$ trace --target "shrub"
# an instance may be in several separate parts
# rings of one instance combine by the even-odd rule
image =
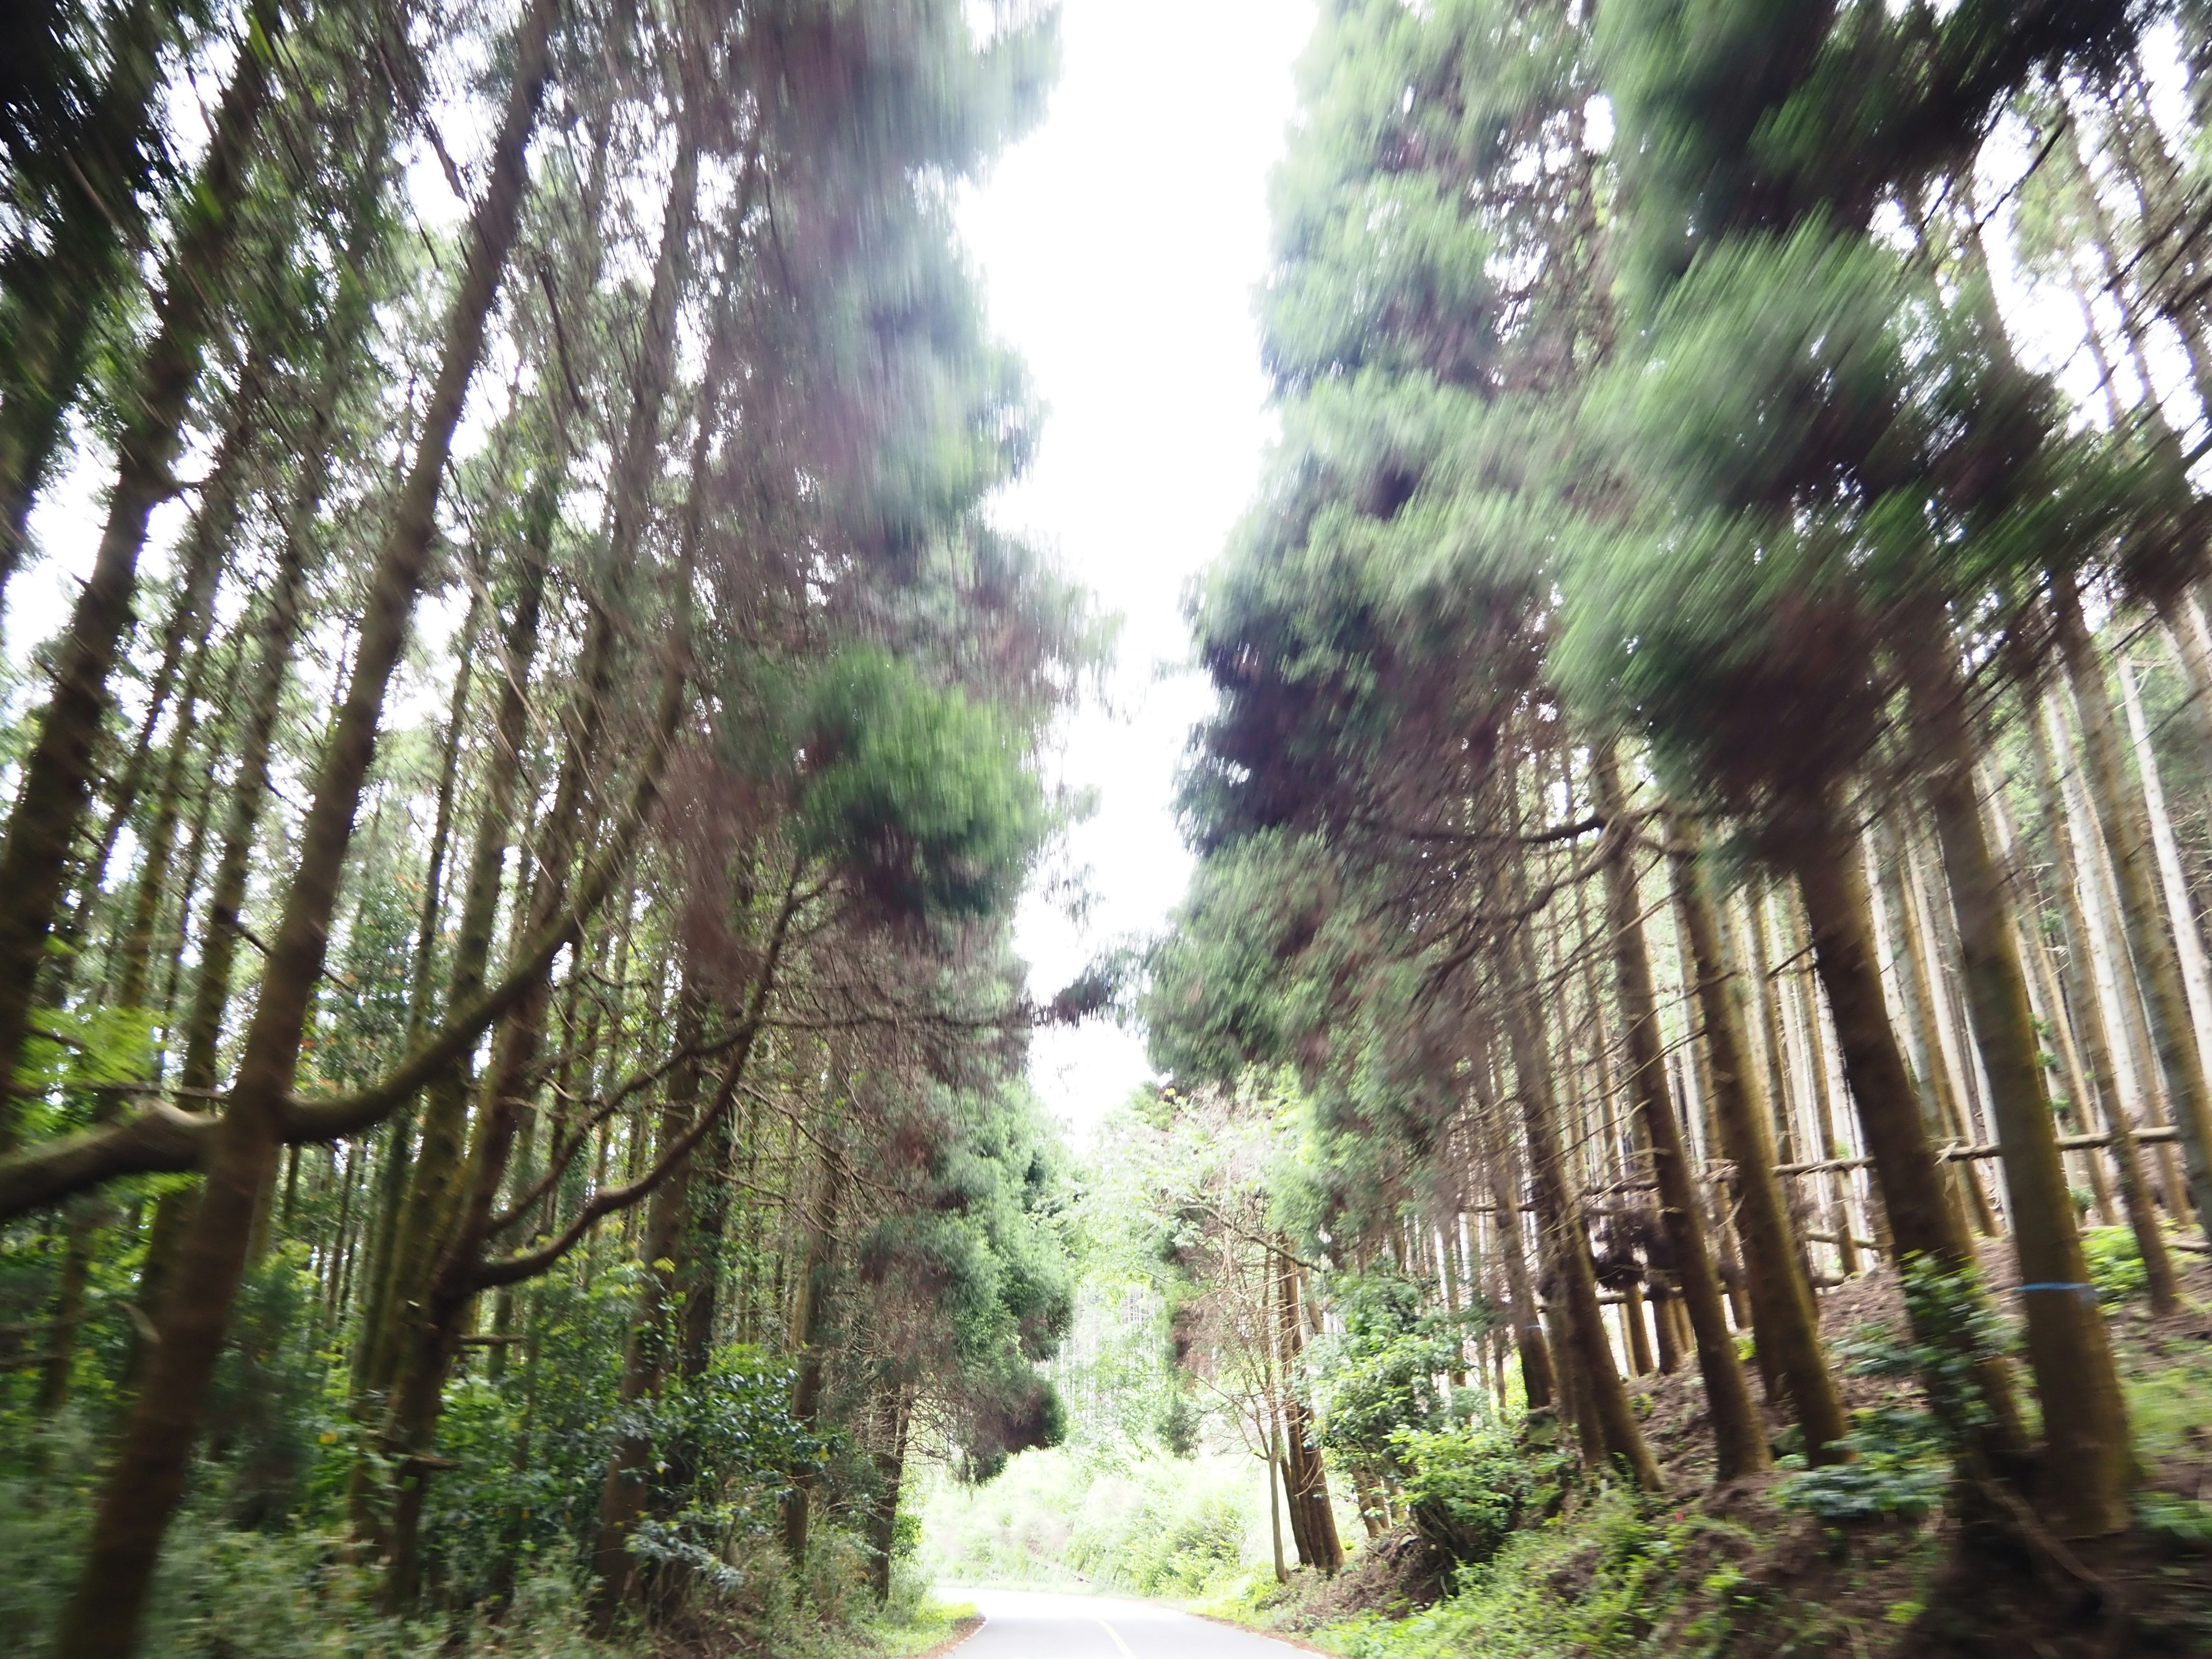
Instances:
[[[1493,1431],[1456,1430],[1429,1433],[1402,1430],[1392,1437],[1395,1459],[1408,1472],[1404,1489],[1415,1525],[1425,1539],[1459,1564],[1480,1563],[1492,1558],[1514,1530],[1532,1517],[1555,1512],[1572,1465],[1558,1449],[1532,1441],[1517,1441]]]
[[[2090,1276],[2100,1304],[2110,1307],[2146,1295],[2148,1278],[2132,1230],[2123,1226],[2086,1231],[2082,1239]]]
[[[1852,1462],[1812,1469],[1802,1468],[1801,1457],[1784,1460],[1802,1466],[1778,1481],[1774,1493],[1780,1504],[1834,1522],[1864,1521],[1892,1516],[1923,1518],[1941,1503],[1950,1481],[1950,1457],[1932,1417],[1925,1412],[1897,1406],[1883,1406],[1854,1413],[1854,1425],[1841,1442],[1852,1454]]]

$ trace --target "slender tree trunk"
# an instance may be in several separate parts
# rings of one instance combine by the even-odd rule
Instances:
[[[1268,1497],[1271,1540],[1274,1577],[1279,1584],[1287,1583],[1289,1577],[1283,1545],[1282,1528],[1282,1511],[1279,1491],[1279,1480],[1280,1460],[1280,1429],[1271,1420],[1268,1425],[1269,1444],[1267,1455]]]
[[[544,586],[563,469],[550,459],[534,483],[525,507],[515,600],[502,640],[501,689],[447,991],[447,1007],[457,1011],[480,994],[487,974],[507,854],[513,837],[529,716],[529,690],[538,648]],[[398,1223],[396,1242],[374,1298],[379,1316],[366,1327],[356,1357],[355,1395],[360,1410],[389,1394],[410,1334],[419,1328],[430,1276],[450,1229],[455,1188],[462,1167],[471,1077],[462,1061],[426,1091],[418,1145]],[[357,1464],[351,1489],[355,1532],[368,1537],[377,1529],[368,1508],[368,1466]]]
[[[1531,948],[1525,935],[1516,935],[1507,947],[1515,954],[1517,988],[1504,1000],[1504,1013],[1541,1221],[1551,1238],[1550,1255],[1560,1283],[1559,1293],[1573,1350],[1575,1383],[1590,1422],[1597,1427],[1606,1454],[1620,1461],[1637,1486],[1655,1492],[1664,1486],[1659,1468],[1643,1437],[1620,1376],[1606,1331],[1587,1239],[1559,1133],[1547,1057],[1535,1020],[1536,976]]]
[[[2045,901],[2033,873],[2020,855],[2006,803],[2004,781],[1993,768],[1978,787],[1996,841],[1996,850],[2005,882],[2020,900],[2013,906],[2016,949],[2029,972],[2030,1006],[2040,1035],[2046,1028],[2057,1050],[2055,1065],[2047,1050],[2044,1056],[2046,1089],[2060,1125],[2082,1133],[2095,1119],[2090,1080],[2048,947],[2035,929]],[[2110,1224],[2111,1195],[2100,1161],[2093,1152],[2083,1155],[2093,1191],[2094,1207],[2101,1224]]]
[[[2212,1101],[2195,1041],[2174,949],[2156,906],[2148,827],[2140,793],[2129,789],[2123,776],[2108,689],[2081,617],[2078,598],[2069,580],[2060,578],[2052,586],[2060,643],[2079,712],[2091,795],[2112,861],[2130,953],[2144,975],[2144,1003],[2157,1068],[2162,1074],[2187,1164],[2189,1185],[2201,1226],[2212,1228]]]
[[[461,633],[462,645],[449,714],[410,978],[407,1037],[410,1048],[428,1027],[436,949],[444,908],[445,883],[462,747],[483,601],[481,592],[474,594]],[[386,1152],[380,1170],[379,1192],[363,1273],[363,1308],[354,1349],[354,1394],[359,1400],[363,1368],[384,1323],[391,1269],[411,1163],[414,1111],[411,1104],[397,1114],[390,1126]],[[471,990],[482,987],[480,965]]]
[[[1839,1399],[1820,1345],[1818,1304],[1802,1270],[1802,1255],[1794,1237],[1756,1085],[1741,1009],[1723,960],[1717,913],[1705,884],[1694,822],[1671,813],[1668,822],[1676,907],[1687,940],[1710,1064],[1714,1116],[1723,1152],[1735,1165],[1747,1276],[1756,1341],[1769,1354],[1802,1430],[1810,1462],[1839,1461],[1838,1445],[1847,1428]],[[1705,1336],[1699,1331],[1701,1360]],[[1694,1328],[1698,1312],[1690,1306]]]
[[[842,1194],[843,1172],[835,1123],[825,1123],[822,1140],[819,1199],[809,1222],[805,1255],[797,1279],[790,1326],[790,1356],[797,1364],[791,1411],[793,1420],[811,1433],[818,1425],[824,1379],[823,1341],[826,1305],[833,1281],[837,1225]],[[815,1475],[811,1467],[793,1471],[783,1513],[783,1545],[793,1568],[804,1568],[810,1539]],[[842,1103],[834,1097],[825,1103],[825,1118],[839,1113]]]
[[[2116,1081],[2123,1097],[2132,1091],[2146,1127],[2171,1127],[2165,1086],[2149,1032],[2142,973],[2130,956],[2122,907],[2097,815],[2081,767],[2070,765],[2059,778],[2067,817],[2085,885],[2080,890],[2091,931],[2087,936],[2089,973],[2103,1002],[2114,1043],[2114,1059],[2125,1071]],[[2179,1152],[2172,1140],[2162,1140],[2155,1146],[2156,1194],[2171,1215],[2185,1223],[2191,1202]],[[2045,709],[2059,752],[2071,752],[2072,744],[2059,694],[2054,695]]]
[[[2156,754],[2136,684],[2135,668],[2123,653],[2114,659],[2156,866],[2168,915],[2198,1054],[2212,1052],[2212,991],[2197,912],[2189,890],[2158,767]]]
[[[617,615],[648,507],[649,462],[656,451],[672,364],[676,310],[687,270],[696,199],[698,149],[696,131],[685,126],[665,204],[662,231],[623,442],[614,472],[606,550],[577,669],[562,764],[541,842],[529,913],[532,933],[550,924],[566,902],[569,865],[587,842],[599,744],[613,703],[619,630]],[[436,1266],[420,1314],[396,1292],[391,1299],[393,1314],[413,1323],[403,1359],[396,1348],[389,1364],[397,1377],[390,1439],[405,1459],[397,1500],[386,1589],[389,1606],[410,1606],[416,1589],[417,1530],[442,1389],[460,1333],[454,1324],[475,1295],[474,1275],[532,1083],[550,994],[550,964],[517,1000],[498,1029],[456,1211],[449,1225],[435,1235]]]
[[[1714,1431],[1717,1479],[1724,1482],[1763,1470],[1771,1464],[1765,1432],[1729,1330],[1718,1279],[1705,1237],[1690,1154],[1667,1084],[1658,1012],[1643,924],[1643,901],[1633,863],[1634,841],[1626,831],[1626,803],[1613,747],[1609,743],[1593,751],[1597,806],[1610,827],[1620,825],[1616,850],[1607,868],[1607,918],[1629,1060],[1631,1095],[1650,1146],[1661,1215],[1686,1310],[1689,1315]],[[1641,1325],[1641,1309],[1629,1305],[1632,1331]],[[1826,1442],[1808,1432],[1808,1443],[1816,1452]]]
[[[2124,1206],[2145,1267],[2153,1310],[2161,1318],[2179,1309],[2178,1286],[2173,1265],[2149,1191],[2126,1104],[2119,1093],[2103,1001],[2094,979],[2089,920],[2082,900],[2083,883],[2094,878],[2082,866],[2053,762],[2044,705],[2039,700],[2027,720],[2041,808],[2057,865],[2055,874],[2071,945],[2067,958],[2070,1000],[2079,1013],[2091,1084],[2103,1103]]]
[[[1285,1446],[1289,1474],[1289,1497],[1294,1516],[1303,1513],[1307,1564],[1332,1577],[1343,1568],[1345,1555],[1335,1524],[1320,1451],[1313,1443],[1312,1415],[1295,1386],[1295,1369],[1304,1345],[1299,1311],[1301,1276],[1283,1238],[1278,1238],[1274,1261],[1283,1368]]]
[[[1557,1389],[1552,1353],[1545,1337],[1537,1292],[1530,1274],[1521,1219],[1519,1182],[1513,1164],[1510,1135],[1498,1112],[1492,1074],[1489,1034],[1486,1024],[1477,1024],[1474,1031],[1473,1080],[1477,1091],[1472,1118],[1480,1162],[1487,1172],[1497,1215],[1499,1253],[1503,1257],[1509,1316],[1522,1380],[1526,1408],[1532,1413],[1554,1407]]]
[[[0,1152],[12,1146],[15,1134],[14,1096],[5,1088],[21,1065],[41,960],[55,916],[72,847],[89,802],[94,756],[109,699],[107,683],[131,618],[138,562],[153,508],[175,490],[172,471],[206,346],[221,319],[214,295],[224,290],[257,131],[267,98],[272,40],[281,27],[275,0],[255,0],[246,43],[216,116],[210,145],[164,276],[156,331],[138,368],[135,398],[118,445],[118,473],[99,550],[61,645],[53,684],[0,850],[0,891],[10,896],[0,913]]]
[[[1938,1132],[1944,1139],[1962,1147],[1979,1142],[1972,1122],[1972,1095],[1978,1060],[1972,1047],[1974,1038],[1949,994],[1947,965],[1952,956],[1942,923],[1946,908],[1926,878],[1915,836],[1908,833],[1899,836],[1905,906],[1901,913],[1905,949],[1925,970],[1919,975],[1940,1051],[1941,1068],[1952,1082],[1938,1097],[1944,1115]],[[1952,1159],[1944,1166],[1969,1225],[1983,1238],[1996,1238],[2002,1231],[1987,1194],[1969,1162]]]
[[[1885,1006],[1872,933],[1869,902],[1855,846],[1827,799],[1801,799],[1778,828],[1774,850],[1798,882],[1811,929],[1815,963],[1831,1009],[1850,1086],[1880,1188],[1887,1222],[1901,1264],[1920,1256],[1953,1273],[1973,1273],[1977,1261],[1960,1218],[1953,1208]],[[2008,1376],[2001,1359],[1976,1363],[1972,1377],[1989,1419],[1969,1450],[2001,1471],[2017,1467],[2024,1440]],[[1931,1347],[1957,1352],[1972,1334],[1923,1320],[1915,1336]],[[1959,1401],[1938,1401],[1938,1410],[1957,1410]]]
[[[899,1510],[912,1403],[912,1389],[905,1384],[890,1384],[885,1389],[878,1415],[884,1443],[871,1455],[878,1486],[868,1505],[868,1567],[871,1586],[878,1607],[887,1606],[890,1598]]]
[[[350,685],[321,764],[298,843],[300,850],[232,1094],[207,1158],[202,1198],[187,1234],[147,1384],[135,1401],[100,1505],[82,1575],[62,1626],[56,1659],[121,1659],[135,1649],[146,1593],[170,1519],[182,1497],[209,1382],[220,1352],[293,1080],[388,682],[402,648],[430,554],[437,497],[526,191],[526,153],[544,88],[554,0],[534,0],[515,40],[514,81],[477,214],[422,433],[372,576]]]
[[[90,918],[100,901],[106,869],[121,830],[132,819],[155,753],[155,734],[184,668],[206,649],[216,622],[214,600],[246,493],[244,473],[267,413],[264,386],[270,370],[270,343],[256,337],[229,404],[228,421],[181,552],[178,591],[161,635],[160,653],[131,753],[106,793],[106,817],[100,837],[76,879],[75,905],[54,931],[67,957],[88,936]],[[52,1001],[63,1001],[75,969],[66,959],[52,976]]]
[[[1942,1031],[1934,975],[1937,969],[1918,908],[1908,887],[1911,870],[1905,839],[1887,819],[1876,820],[1869,857],[1876,876],[1882,908],[1871,915],[1879,951],[1885,921],[1906,1047],[1902,1051],[1930,1142],[1949,1139],[1960,1115],[1955,1096],[1954,1071]],[[1967,1230],[1966,1190],[1955,1170],[1946,1168],[1942,1175],[1948,1197],[1958,1208],[1961,1235]]]
[[[690,1158],[684,1158],[653,1195],[641,1250],[641,1271],[638,1306],[626,1352],[617,1399],[626,1413],[641,1400],[658,1393],[678,1346],[678,1331],[671,1327],[670,1304],[678,1279],[676,1262],[688,1218]],[[629,1550],[629,1535],[646,1509],[650,1439],[635,1426],[618,1437],[603,1484],[592,1566],[597,1581],[592,1597],[593,1620],[603,1633],[611,1630],[623,1604],[633,1599],[637,1559]],[[688,1127],[699,1102],[700,1073],[696,1061],[685,1061],[672,1075],[663,1113],[660,1144],[672,1144]],[[674,1039],[679,1048],[696,1042],[700,1033],[695,1021],[678,1023]]]
[[[2017,946],[2011,898],[1987,840],[1975,786],[1975,752],[1964,711],[1965,688],[1948,659],[1946,641],[1932,629],[1907,645],[1911,656],[1911,717],[1929,772],[1926,786],[1959,931],[1966,989],[2002,1158],[2031,1368],[2043,1416],[2045,1443],[2036,1488],[2039,1504],[2064,1536],[2100,1536],[2124,1528],[2134,1471],[2126,1415],[2108,1337],[2080,1241]]]

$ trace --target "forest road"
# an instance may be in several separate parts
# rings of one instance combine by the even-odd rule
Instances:
[[[1301,1650],[1260,1636],[1198,1619],[1155,1604],[1115,1598],[1010,1590],[939,1590],[947,1600],[972,1600],[987,1621],[979,1632],[953,1651],[957,1659],[1283,1659]]]

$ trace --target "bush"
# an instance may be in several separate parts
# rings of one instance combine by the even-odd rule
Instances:
[[[2100,1304],[2108,1307],[2145,1296],[2148,1291],[2148,1276],[2136,1237],[2127,1226],[2088,1230],[2081,1237],[2090,1276]]]
[[[1854,1413],[1854,1425],[1841,1442],[1853,1455],[1850,1462],[1804,1470],[1802,1457],[1784,1460],[1801,1466],[1778,1482],[1774,1495],[1780,1504],[1834,1522],[1868,1521],[1887,1517],[1923,1518],[1941,1503],[1950,1484],[1950,1456],[1932,1417],[1925,1412],[1897,1406],[1883,1406]]]
[[[1459,1564],[1480,1563],[1493,1558],[1514,1530],[1530,1519],[1555,1514],[1573,1464],[1554,1447],[1511,1438],[1494,1431],[1461,1430],[1427,1433],[1402,1430],[1392,1437],[1395,1461],[1410,1472],[1403,1487],[1415,1526],[1427,1541]]]

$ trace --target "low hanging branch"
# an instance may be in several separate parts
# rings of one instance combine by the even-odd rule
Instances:
[[[712,1102],[687,1130],[675,1139],[647,1172],[624,1186],[603,1188],[593,1195],[565,1230],[541,1247],[478,1265],[470,1277],[477,1291],[513,1284],[541,1275],[556,1265],[605,1216],[629,1209],[649,1196],[688,1157],[703,1138],[727,1112],[737,1096],[765,1018],[798,898],[796,876],[786,889],[763,962],[749,993],[747,1011],[734,1036],[734,1053]]]
[[[580,938],[585,925],[614,890],[658,800],[661,777],[673,748],[685,676],[672,671],[658,714],[656,737],[617,827],[568,907],[520,951],[506,973],[372,1087],[353,1094],[312,1100],[292,1097],[284,1101],[278,1139],[292,1145],[335,1140],[375,1126],[464,1056],[546,969],[560,950]],[[93,1127],[0,1160],[0,1221],[48,1206],[80,1192],[130,1176],[198,1170],[220,1124],[218,1116],[193,1115],[157,1099],[125,1120]]]

